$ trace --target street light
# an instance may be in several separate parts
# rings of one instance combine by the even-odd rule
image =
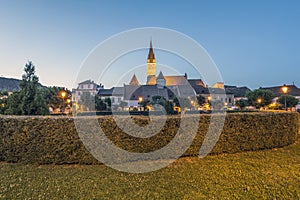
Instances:
[[[212,97],[210,96],[207,97],[208,101],[210,101]]]
[[[282,89],[283,94],[284,92],[285,100],[285,110],[287,110],[287,104],[286,99],[286,95],[288,91],[288,87],[284,84],[281,89]]]
[[[258,98],[257,101],[259,104],[263,101],[262,100],[261,98]]]
[[[62,103],[62,113],[64,113],[65,106],[64,103],[64,98],[66,97],[67,93],[65,91],[61,91]]]

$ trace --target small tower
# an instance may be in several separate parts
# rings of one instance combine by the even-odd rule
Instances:
[[[162,73],[161,70],[156,80],[156,85],[157,83],[158,88],[164,88],[162,87],[166,86],[166,82],[165,78]]]
[[[140,85],[138,80],[137,79],[135,74],[134,74],[129,84],[129,85],[133,85],[138,86]]]
[[[155,84],[156,80],[155,82],[152,80],[156,78],[156,62],[154,53],[152,45],[152,40],[150,40],[150,45],[147,61],[147,85],[151,85]]]

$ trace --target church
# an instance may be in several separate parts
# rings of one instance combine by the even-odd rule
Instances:
[[[186,73],[182,75],[178,75],[168,76],[170,75],[165,76],[161,70],[158,74],[156,68],[156,61],[152,43],[151,39],[147,60],[147,64],[146,75],[147,79],[144,85],[140,84],[135,74],[134,73],[132,77],[128,84],[124,84],[123,87],[114,87],[110,89],[106,89],[102,88],[98,91],[98,95],[102,98],[109,97],[112,101],[112,105],[118,106],[122,100],[128,103],[128,107],[134,107],[139,106],[139,102],[143,100],[150,100],[154,96],[161,96],[168,100],[172,100],[176,97],[185,97],[187,98],[201,94],[207,98],[218,99],[224,102],[231,103],[233,99],[233,95],[229,94],[225,94],[230,96],[225,99],[221,99],[222,94],[224,97],[224,83],[222,88],[219,83],[215,86],[209,89],[208,88],[201,79],[189,79]]]

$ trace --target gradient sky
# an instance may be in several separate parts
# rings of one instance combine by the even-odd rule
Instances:
[[[36,66],[36,70],[42,84],[64,86],[73,89],[75,81],[81,65],[90,52],[101,42],[113,35],[132,28],[149,27],[160,27],[172,29],[183,33],[194,39],[206,49],[218,67],[226,84],[256,88],[263,86],[269,86],[295,83],[299,88],[300,84],[300,1],[279,1],[273,0],[253,1],[205,1],[199,0],[191,1],[140,1],[136,0],[120,1],[83,1],[28,0],[24,1],[6,0],[0,0],[0,76],[20,79],[26,62],[30,59]],[[108,81],[104,86],[111,86]],[[146,61],[147,54],[142,59]],[[159,57],[159,51],[155,55]]]

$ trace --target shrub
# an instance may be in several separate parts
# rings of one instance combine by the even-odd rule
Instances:
[[[4,117],[0,119],[0,161],[27,163],[42,164],[62,164],[66,163],[95,164],[99,163],[85,148],[77,134],[73,118],[65,117]],[[298,113],[245,113],[227,114],[223,130],[221,136],[210,154],[231,153],[280,147],[291,144],[295,141],[298,131]],[[133,152],[150,152],[161,148],[170,142],[177,132],[180,124],[180,117],[176,116],[169,116],[166,123],[161,132],[149,138],[136,138],[125,133],[120,130],[111,116],[97,117],[100,125],[109,139],[116,145],[126,150]],[[200,116],[199,128],[195,137],[190,147],[182,156],[193,156],[198,155],[200,147],[208,129],[211,115],[204,114]],[[145,127],[150,121],[149,117],[142,116],[132,116],[135,123]],[[198,118],[194,115],[188,115],[191,121]],[[86,123],[90,123],[87,116]],[[222,115],[216,115],[218,118]]]

